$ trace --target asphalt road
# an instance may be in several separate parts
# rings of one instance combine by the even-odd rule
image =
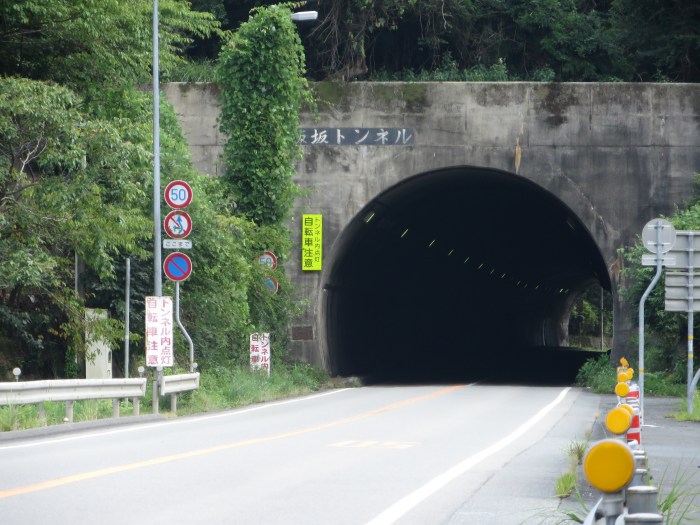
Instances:
[[[568,466],[565,451],[573,439],[583,440],[599,409],[600,397],[577,389],[546,387],[460,385],[452,386],[371,387],[330,391],[311,396],[214,414],[0,443],[0,523],[5,525],[50,523],[54,525],[92,523],[109,524],[422,524],[514,525],[524,523],[543,523],[558,515],[559,499],[554,496],[554,481]]]

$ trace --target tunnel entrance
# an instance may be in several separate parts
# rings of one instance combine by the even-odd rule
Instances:
[[[554,376],[566,383],[589,355],[568,347],[567,325],[572,304],[585,289],[596,283],[608,291],[611,285],[605,263],[591,235],[571,209],[553,195],[528,179],[500,170],[465,166],[427,172],[405,180],[377,196],[354,218],[337,241],[323,285],[322,314],[331,369],[335,374],[360,376],[371,382],[471,381],[475,380],[534,381]]]

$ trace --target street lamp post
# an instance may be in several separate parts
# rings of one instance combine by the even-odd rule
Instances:
[[[153,63],[152,67],[153,101],[153,153],[154,157],[153,186],[153,220],[154,242],[153,248],[154,254],[154,296],[162,296],[162,246],[161,235],[160,156],[159,101],[159,63],[158,16],[158,0],[153,0]],[[313,21],[318,18],[318,11],[304,11],[291,14],[291,19],[296,22]]]
[[[152,68],[153,100],[153,152],[154,156],[153,187],[153,215],[154,237],[154,296],[158,297],[162,296],[162,260],[161,243],[160,176],[159,101],[159,50],[158,27],[158,0],[153,0],[153,64]]]

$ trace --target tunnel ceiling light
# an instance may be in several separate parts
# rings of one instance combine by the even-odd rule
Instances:
[[[479,264],[478,269],[481,270],[484,265],[484,263],[480,263],[482,264]]]
[[[435,244],[436,240],[434,238],[429,244],[428,246],[431,247]]]
[[[566,223],[572,231],[575,231],[576,229],[575,225],[570,217],[567,217],[566,219]]]
[[[365,218],[365,223],[369,223],[375,216],[375,214],[376,213],[372,212]]]
[[[465,264],[469,261],[470,257],[468,256],[467,256],[463,263],[464,264]]]
[[[401,235],[401,238],[405,237],[407,234],[409,230],[408,228],[406,229],[405,229]]]
[[[491,269],[490,274],[490,275],[494,275],[493,274],[495,271],[495,269]]]
[[[504,279],[506,277],[506,273],[504,273],[501,275],[501,279]]]
[[[451,249],[448,254],[448,256],[451,256],[453,254],[454,250],[455,249]]]

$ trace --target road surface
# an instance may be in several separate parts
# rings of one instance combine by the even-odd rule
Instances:
[[[559,387],[496,386],[474,384],[445,386],[371,387],[327,391],[320,394],[207,415],[0,443],[0,523],[7,525],[51,523],[55,525],[91,523],[110,524],[357,524],[374,525],[439,524],[458,525],[542,523],[556,514],[559,501],[553,494],[555,479],[567,469],[566,447],[574,440],[584,440],[599,407],[599,397],[578,389]]]

